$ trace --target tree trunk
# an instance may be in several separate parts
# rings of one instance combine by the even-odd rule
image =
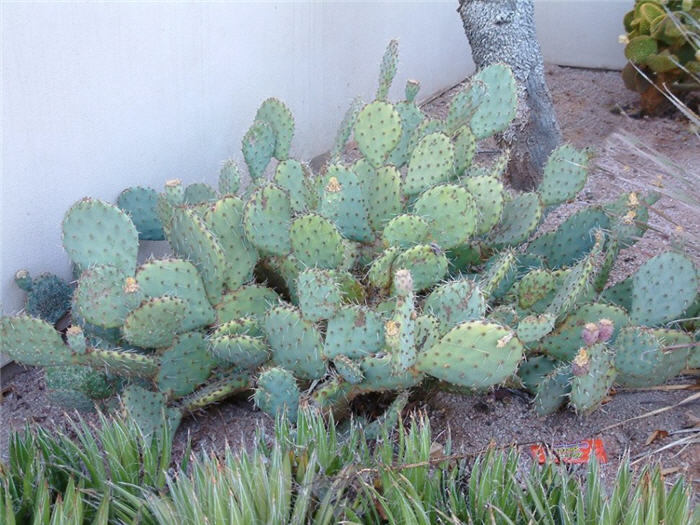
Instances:
[[[512,125],[499,137],[499,141],[511,149],[511,158],[507,172],[507,178],[513,187],[526,190],[534,188],[541,178],[544,165],[549,155],[562,141],[551,97],[545,82],[543,61],[535,29],[533,0],[459,0],[459,11],[465,32],[470,44],[474,61],[479,69],[496,62],[506,63],[512,68],[519,88],[517,115]]]

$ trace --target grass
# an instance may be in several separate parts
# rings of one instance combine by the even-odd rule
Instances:
[[[669,488],[658,469],[645,468],[635,476],[626,463],[620,467],[610,495],[604,490],[597,464],[591,464],[583,480],[560,466],[549,464],[522,471],[517,452],[492,450],[472,460],[451,453],[449,440],[443,447],[435,443],[426,417],[415,417],[406,425],[380,427],[377,440],[368,439],[358,424],[352,423],[343,431],[317,413],[301,409],[296,428],[282,419],[276,422],[274,437],[258,433],[257,446],[249,450],[227,448],[218,455],[185,455],[184,461],[174,467],[169,435],[162,441],[148,442],[132,421],[102,419],[100,429],[92,429],[80,421],[72,423],[75,436],[53,435],[38,427],[13,435],[7,464],[0,465],[0,522],[7,524],[164,524],[201,525],[378,523],[401,524],[648,524],[683,525],[700,522],[700,509],[692,515],[690,489],[682,478]]]

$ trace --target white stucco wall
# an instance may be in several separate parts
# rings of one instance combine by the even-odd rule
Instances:
[[[535,0],[535,12],[538,38],[545,61],[561,65],[608,69],[621,69],[626,63],[624,48],[618,41],[618,35],[624,33],[623,16],[634,4],[634,0]]]
[[[160,188],[167,178],[215,183],[220,162],[230,157],[240,158],[240,142],[262,100],[273,95],[284,100],[296,116],[297,131],[292,155],[305,160],[330,148],[338,122],[355,94],[370,100],[374,92],[379,60],[389,39],[399,38],[401,60],[393,97],[401,97],[406,78],[420,79],[423,97],[464,78],[473,66],[454,2],[358,2],[157,4],[115,3],[3,3],[2,8],[2,173],[0,210],[2,310],[12,314],[20,308],[24,297],[11,280],[16,269],[27,268],[33,275],[48,270],[69,277],[68,260],[61,247],[60,221],[71,203],[86,195],[113,201],[123,187],[139,184]]]

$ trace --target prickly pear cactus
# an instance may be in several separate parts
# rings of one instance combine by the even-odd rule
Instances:
[[[376,99],[363,106],[355,101],[344,117],[329,163],[316,173],[293,155],[294,121],[288,108],[278,99],[265,100],[243,140],[242,151],[248,178],[233,160],[222,165],[217,186],[167,181],[162,192],[146,188],[128,188],[115,205],[87,198],[70,208],[63,223],[63,244],[79,274],[71,305],[72,323],[64,339],[41,313],[0,319],[0,351],[21,362],[46,368],[52,390],[77,407],[118,390],[124,406],[151,435],[166,423],[175,429],[183,414],[252,388],[256,405],[271,416],[282,412],[292,419],[300,403],[310,403],[339,414],[354,397],[373,392],[402,391],[421,384],[480,391],[510,381],[520,381],[534,394],[536,411],[547,414],[568,402],[582,414],[603,403],[615,378],[630,385],[664,381],[695,360],[694,340],[672,323],[698,303],[696,266],[681,253],[663,253],[642,266],[636,274],[609,288],[606,283],[620,246],[629,246],[645,230],[617,218],[633,205],[637,220],[643,218],[639,196],[628,194],[607,206],[583,208],[550,233],[536,233],[552,207],[574,198],[586,182],[588,155],[566,144],[552,152],[541,186],[528,194],[507,190],[502,179],[509,152],[486,160],[476,153],[478,142],[506,128],[515,113],[515,86],[511,70],[500,64],[484,69],[454,98],[445,121],[426,118],[416,104],[417,82],[408,82],[404,101],[394,104],[387,99],[399,59],[394,41],[383,59]],[[167,240],[175,256],[138,264],[139,240]],[[344,163],[343,152],[352,137],[363,157]],[[17,282],[30,292],[41,287],[22,272]]]

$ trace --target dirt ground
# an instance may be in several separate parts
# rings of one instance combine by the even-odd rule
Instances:
[[[490,444],[502,445],[541,442],[549,444],[571,443],[582,439],[601,437],[610,461],[601,469],[606,480],[611,480],[622,457],[628,456],[640,466],[648,462],[657,462],[669,473],[669,479],[682,472],[700,488],[700,398],[649,417],[625,421],[652,411],[679,404],[697,392],[700,386],[697,376],[685,375],[674,380],[678,390],[617,391],[603,407],[588,417],[579,417],[567,411],[539,419],[530,408],[528,395],[517,391],[501,389],[486,395],[461,395],[442,392],[411,406],[425,410],[429,416],[437,441],[443,444],[450,435],[454,451],[469,454],[483,450]],[[663,170],[621,143],[617,135],[620,130],[642,141],[673,161],[696,184],[700,184],[700,148],[686,121],[674,116],[637,119],[627,116],[636,106],[637,95],[624,89],[619,73],[549,66],[547,70],[547,80],[553,95],[560,125],[566,139],[579,147],[593,147],[598,154],[587,186],[577,200],[549,217],[543,228],[549,229],[584,205],[609,200],[622,191],[638,190],[660,182],[666,188],[673,188],[674,182]],[[270,419],[256,411],[247,399],[238,399],[222,403],[184,421],[176,437],[175,450],[181,450],[189,436],[195,450],[221,450],[224,444],[251,443],[257,427],[272,428]],[[45,393],[42,372],[31,368],[2,385],[0,440],[0,456],[5,456],[10,431],[22,428],[27,421],[58,429],[65,429],[65,415]],[[677,200],[664,197],[653,207],[661,213],[651,215],[650,222],[656,231],[648,231],[639,243],[622,253],[613,274],[615,280],[624,278],[647,259],[670,245],[678,235],[700,237],[700,216]],[[423,107],[430,115],[444,115],[453,89]],[[657,430],[669,433],[648,444],[648,439]],[[696,245],[690,252],[698,258]],[[686,444],[673,444],[684,437]],[[524,468],[530,462],[524,454]],[[694,443],[686,443],[694,436]]]

